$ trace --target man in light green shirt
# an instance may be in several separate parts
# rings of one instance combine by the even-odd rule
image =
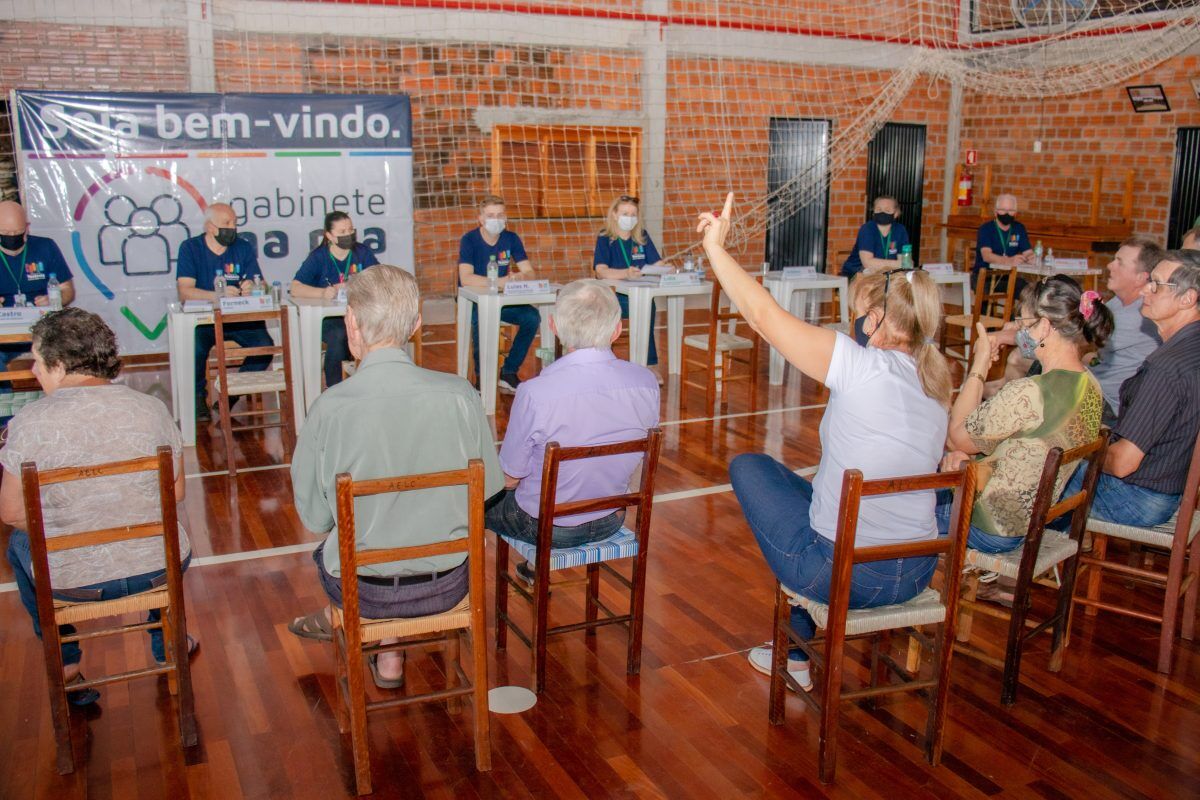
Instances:
[[[504,479],[480,397],[462,377],[418,368],[402,348],[420,325],[419,297],[415,278],[397,267],[378,265],[353,276],[347,284],[346,331],[351,352],[361,362],[354,376],[323,393],[313,405],[300,434],[291,467],[295,508],[306,529],[329,534],[314,554],[322,584],[334,605],[341,605],[335,478],[345,471],[358,480],[462,469],[475,457],[484,460],[486,496],[502,491]],[[466,486],[386,494],[356,500],[356,544],[359,549],[422,545],[467,537]],[[461,601],[469,589],[464,555],[454,554],[361,567],[359,571],[360,614],[366,618],[416,617],[447,611]],[[372,667],[377,684],[393,689],[401,684],[403,654],[383,653]],[[294,621],[289,628],[298,636],[328,641],[328,613],[323,609]]]

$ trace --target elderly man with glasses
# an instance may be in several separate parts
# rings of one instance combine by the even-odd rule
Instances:
[[[1142,290],[1142,314],[1155,324],[1163,343],[1121,387],[1119,414],[1097,488],[1091,516],[1120,524],[1147,527],[1167,522],[1178,508],[1200,422],[1200,251],[1173,250],[1163,254]],[[1082,473],[1074,475],[1066,493],[1077,491],[1082,481]]]

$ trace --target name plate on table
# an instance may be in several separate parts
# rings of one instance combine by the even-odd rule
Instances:
[[[29,307],[6,307],[0,309],[0,323],[9,324],[31,324],[37,321],[49,311],[49,308]]]
[[[782,274],[783,279],[796,279],[813,278],[817,277],[817,271],[815,266],[792,266],[790,267],[783,267]]]
[[[1080,271],[1087,270],[1090,266],[1087,258],[1055,258],[1053,262],[1046,266],[1049,268],[1066,271]]]
[[[659,287],[675,287],[696,286],[702,283],[702,274],[697,271],[691,271],[661,275],[659,283]]]
[[[650,265],[645,267],[641,268],[641,274],[647,276],[660,276],[673,273],[673,268],[666,265]]]
[[[933,274],[951,274],[955,271],[953,263],[927,263],[922,265],[922,269],[927,272]]]
[[[274,306],[271,297],[267,295],[256,296],[224,297],[220,299],[220,308],[223,313],[230,313],[273,310]]]
[[[550,282],[547,278],[538,280],[510,281],[504,285],[504,295],[529,295],[550,292]]]
[[[188,300],[183,303],[182,310],[185,313],[200,313],[211,312],[213,307],[212,303],[207,301]]]

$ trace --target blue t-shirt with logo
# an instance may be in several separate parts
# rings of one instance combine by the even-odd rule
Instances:
[[[235,286],[242,282],[262,275],[255,249],[246,241],[239,238],[220,255],[216,254],[207,245],[204,234],[183,241],[180,247],[177,263],[177,278],[191,278],[195,280],[195,288],[206,291],[213,291],[214,274],[219,271],[224,273],[227,284]]]
[[[302,284],[313,287],[322,288],[345,282],[353,275],[379,263],[373,252],[364,244],[356,243],[347,256],[340,260],[334,258],[329,247],[323,244],[314,249],[305,259],[295,276],[295,280]]]
[[[486,277],[489,261],[494,257],[498,267],[498,277],[505,277],[511,268],[528,258],[520,237],[509,230],[502,231],[495,245],[490,245],[484,240],[480,228],[475,228],[464,235],[460,240],[459,263],[471,265],[475,275]]]
[[[859,253],[863,251],[869,251],[877,258],[897,261],[904,245],[910,244],[907,231],[901,223],[893,222],[887,235],[883,234],[875,221],[868,221],[860,227],[855,243],[849,256],[842,267],[841,275],[850,278],[863,270],[863,266]]]
[[[982,259],[981,248],[988,247],[994,254],[1002,256],[1010,256],[1019,255],[1032,249],[1025,227],[1019,222],[1014,220],[1007,231],[1002,230],[996,221],[992,220],[980,226],[977,235],[976,257],[972,272],[990,266]]]
[[[72,279],[72,274],[56,242],[50,238],[28,235],[22,253],[15,255],[0,252],[0,295],[5,306],[12,306],[15,293],[25,294],[27,302],[32,302],[35,297],[46,295],[49,278],[53,274],[61,284]]]
[[[626,269],[630,267],[640,268],[657,263],[662,260],[649,235],[645,234],[645,244],[639,244],[631,237],[627,239],[613,239],[602,233],[598,236],[593,257],[593,266],[603,264],[613,269]]]

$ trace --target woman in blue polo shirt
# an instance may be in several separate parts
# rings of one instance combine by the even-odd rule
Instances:
[[[607,213],[604,226],[598,237],[594,252],[593,269],[598,279],[621,280],[640,277],[642,268],[660,265],[660,256],[651,238],[645,231],[639,213],[639,198],[623,195],[613,201]],[[652,302],[651,311],[650,332],[647,363],[652,366],[658,363],[654,332],[656,309]],[[629,301],[626,295],[618,293],[617,298],[621,308],[623,320],[629,317]]]
[[[885,195],[874,198],[872,217],[860,227],[853,249],[842,267],[841,275],[851,280],[861,272],[873,273],[895,268],[899,265],[899,256],[904,246],[910,243],[906,228],[898,221],[899,207],[895,198]],[[864,331],[864,316],[854,321],[853,336],[858,344],[865,347],[870,337]]]
[[[293,297],[334,301],[350,276],[378,263],[370,249],[356,240],[356,233],[350,216],[344,211],[332,211],[325,216],[323,240],[305,259],[291,283],[290,290]],[[325,346],[324,369],[326,387],[334,386],[342,380],[341,364],[350,357],[343,317],[325,317],[322,323],[322,341]]]

